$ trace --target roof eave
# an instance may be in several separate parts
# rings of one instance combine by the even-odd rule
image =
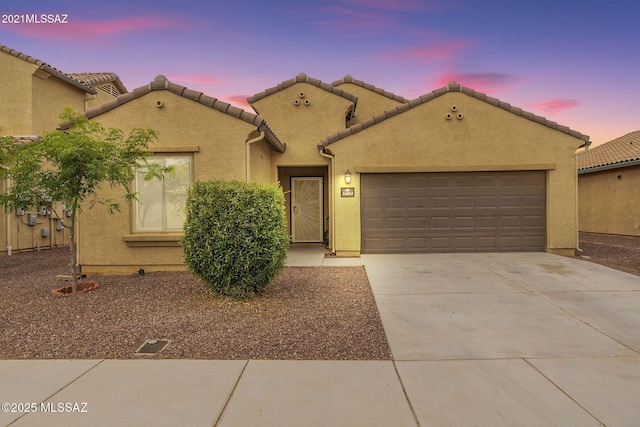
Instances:
[[[43,64],[38,68],[50,74],[55,76],[64,81],[86,92],[93,95],[98,94],[94,89],[89,87],[74,79],[54,68],[46,64]]]
[[[578,174],[582,175],[594,172],[616,169],[640,165],[640,159],[635,159],[637,160],[626,161],[604,165],[596,166],[582,169],[578,169]]]
[[[263,132],[265,136],[265,139],[273,150],[279,153],[284,153],[286,150],[286,143],[281,142],[279,138],[275,134],[267,124],[264,120],[258,127],[258,131]]]

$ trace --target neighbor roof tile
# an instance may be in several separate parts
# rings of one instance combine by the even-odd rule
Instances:
[[[97,86],[108,83],[112,83],[116,87],[120,93],[124,93],[128,92],[117,74],[112,72],[94,72],[90,73],[84,72],[86,73],[69,73],[68,75],[78,80],[84,84],[91,87]]]
[[[578,170],[587,172],[591,169],[600,169],[604,167],[611,166],[623,167],[632,162],[640,161],[640,130],[631,132],[615,139],[577,154],[577,164]]]

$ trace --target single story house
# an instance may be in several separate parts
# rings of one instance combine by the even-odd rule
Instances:
[[[634,131],[603,144],[586,150],[577,154],[579,215],[579,230],[585,232],[623,235],[640,237],[640,131]]]
[[[153,161],[176,167],[176,174],[158,182],[137,179],[134,185],[140,200],[121,213],[110,216],[99,207],[81,214],[79,230],[79,260],[85,273],[105,273],[184,269],[180,241],[186,188],[192,181],[218,178],[281,183],[286,195],[286,206],[292,243],[325,243],[337,256],[356,256],[367,253],[542,251],[573,256],[578,242],[576,149],[589,143],[587,136],[454,82],[411,101],[347,76],[331,84],[300,74],[247,99],[257,115],[172,83],[160,75],[151,83],[86,113],[93,120],[128,131],[137,127],[157,129],[160,139],[152,145]]]
[[[60,124],[60,114],[65,107],[72,107],[75,111],[84,112],[87,108],[113,99],[126,90],[115,73],[96,73],[89,75],[75,75],[67,74],[40,60],[0,44],[0,99],[0,136],[11,136],[17,141],[27,141],[36,140],[46,132],[54,130]],[[25,207],[21,211],[8,213],[0,211],[0,255],[9,254],[13,251],[29,250],[60,245],[68,243],[68,231],[59,225],[57,216],[41,212],[38,206]],[[0,194],[10,186],[10,182],[0,181]],[[116,89],[107,94],[106,90],[109,86]]]

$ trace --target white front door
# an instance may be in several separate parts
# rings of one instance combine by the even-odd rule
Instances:
[[[323,177],[291,177],[291,229],[293,242],[323,242]]]

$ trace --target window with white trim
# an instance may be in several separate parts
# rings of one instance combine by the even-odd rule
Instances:
[[[169,170],[162,173],[161,179],[154,177],[149,179],[149,166],[139,165],[136,170],[135,190],[138,194],[138,199],[135,204],[135,217],[136,231],[182,231],[185,218],[185,208],[188,188],[191,183],[191,156],[153,156],[146,159],[147,163],[151,165],[156,165]]]

